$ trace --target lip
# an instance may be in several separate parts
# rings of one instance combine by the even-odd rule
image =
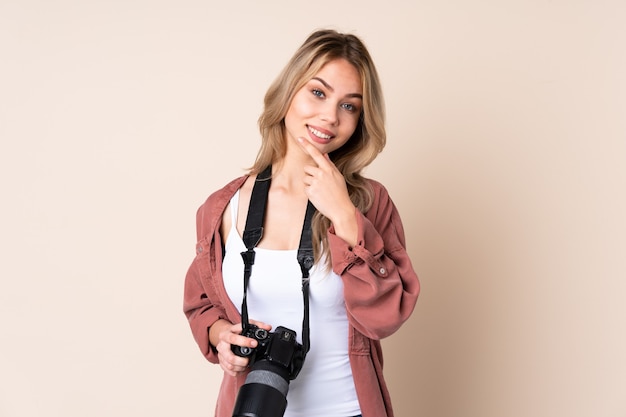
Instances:
[[[333,133],[325,129],[315,126],[307,125],[307,129],[309,137],[315,142],[322,144],[326,144],[330,142],[335,136]],[[326,136],[328,137],[320,137],[311,130],[317,131],[316,132]]]

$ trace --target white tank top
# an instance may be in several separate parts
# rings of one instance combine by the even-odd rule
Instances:
[[[360,409],[354,385],[348,354],[348,323],[343,295],[343,284],[340,276],[332,272],[325,272],[324,262],[320,262],[321,268],[316,265],[310,271],[310,331],[311,347],[299,376],[290,382],[287,398],[288,404],[284,417],[346,417],[360,414]],[[274,250],[255,248],[255,260],[247,292],[248,317],[272,325],[272,329],[282,326],[296,331],[298,342],[302,344],[303,297],[301,287],[301,270],[296,258],[297,250]],[[240,253],[247,250],[236,228],[239,199],[239,190],[230,201],[232,226],[226,240],[223,267],[224,284],[228,295],[240,312],[243,295],[243,261]]]

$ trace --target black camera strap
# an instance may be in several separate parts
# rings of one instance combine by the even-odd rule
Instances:
[[[241,312],[243,331],[249,326],[249,321],[247,307],[247,289],[250,278],[255,257],[254,249],[261,240],[263,233],[263,227],[268,196],[271,183],[271,164],[264,171],[257,175],[252,191],[243,238],[247,251],[241,253],[244,263],[244,288]],[[304,306],[302,332],[303,350],[305,355],[309,350],[310,346],[309,313],[309,272],[314,262],[311,224],[315,209],[310,200],[307,204],[306,213],[297,254],[297,259],[302,272],[302,289]]]

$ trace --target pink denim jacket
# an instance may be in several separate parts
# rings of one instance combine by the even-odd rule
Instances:
[[[344,294],[349,323],[349,357],[361,410],[364,417],[392,417],[393,413],[389,394],[383,376],[383,360],[380,339],[392,334],[407,320],[413,311],[420,289],[420,284],[405,248],[405,238],[400,216],[383,185],[373,180],[368,180],[374,192],[374,202],[371,209],[365,214],[357,212],[358,226],[358,244],[352,248],[344,241],[335,235],[332,227],[327,231],[333,270],[343,278]],[[222,254],[222,240],[220,229],[222,216],[232,196],[243,184],[247,177],[243,175],[210,196],[197,212],[197,236],[196,255],[187,273],[185,281],[183,310],[189,321],[192,333],[204,356],[212,363],[218,363],[217,351],[209,344],[208,329],[218,319],[224,319],[237,324],[241,319],[237,309],[226,293],[221,272]],[[234,377],[224,375],[216,406],[215,417],[231,417],[234,403],[239,388],[245,380],[245,375]]]

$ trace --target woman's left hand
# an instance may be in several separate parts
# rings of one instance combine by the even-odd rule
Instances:
[[[305,152],[309,154],[316,165],[304,165],[305,176],[304,181],[306,195],[317,210],[331,221],[335,229],[335,234],[343,239],[352,246],[356,245],[357,235],[356,209],[349,196],[344,176],[330,159],[329,154],[323,154],[305,138],[298,138],[298,142]]]

